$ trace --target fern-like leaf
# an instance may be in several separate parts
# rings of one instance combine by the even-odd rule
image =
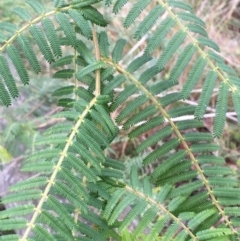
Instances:
[[[35,12],[39,14],[45,13],[45,9],[42,3],[37,0],[28,0],[27,3],[28,4],[32,7]]]
[[[152,60],[152,57],[146,55],[142,55],[144,56],[141,56],[132,61],[127,68],[127,72],[128,71],[131,73],[135,72],[138,69],[143,65],[149,61]]]
[[[95,62],[95,58],[92,53],[86,45],[80,40],[78,40],[77,43],[77,50],[81,55],[85,61],[89,64],[92,64],[90,63]]]
[[[16,8],[12,9],[12,12],[16,14],[23,20],[27,22],[28,21],[31,19],[31,16],[27,10],[23,8],[18,7],[14,7]]]
[[[29,83],[29,77],[26,69],[22,61],[22,59],[19,53],[15,47],[15,46],[10,45],[7,49],[7,52],[15,67],[17,71],[20,78],[24,85]]]
[[[8,22],[1,22],[0,25],[0,29],[3,30],[4,30],[11,33],[11,34],[15,33],[16,29],[17,31],[17,26],[15,24]]]
[[[125,19],[123,24],[125,28],[128,28],[135,20],[146,7],[150,2],[150,0],[139,0],[138,2],[134,4],[132,8],[129,12],[126,18]]]
[[[26,36],[22,35],[20,35],[17,39],[19,45],[24,54],[35,72],[35,73],[39,73],[41,70],[40,64],[39,63],[36,57],[32,48],[29,40]]]
[[[82,69],[77,73],[77,77],[80,79],[86,75],[98,69],[104,68],[106,66],[104,62],[98,61],[100,62],[94,62],[91,64]]]
[[[105,32],[101,32],[99,35],[99,46],[101,55],[106,58],[109,57],[109,44],[107,34]]]
[[[226,117],[227,108],[229,92],[229,88],[227,84],[223,83],[222,83],[219,90],[219,94],[216,109],[216,115],[214,121],[214,131],[213,129],[214,136],[219,137],[223,131],[225,121]]]
[[[54,68],[58,67],[62,67],[62,66],[71,64],[73,61],[73,55],[67,55],[69,56],[65,56],[61,58],[60,58],[50,65]]]
[[[81,30],[83,34],[87,39],[91,39],[92,37],[92,32],[88,22],[76,9],[71,9],[68,11],[71,17],[77,25]]]
[[[54,61],[54,58],[51,51],[44,34],[43,33],[39,27],[35,25],[34,25],[30,27],[30,32],[32,36],[36,42],[39,48],[46,60],[50,63]]]
[[[197,119],[201,119],[203,116],[205,112],[211,97],[211,93],[212,93],[215,86],[216,81],[217,79],[217,75],[215,72],[211,71],[210,71],[207,76],[204,83],[203,88],[199,101],[198,106],[197,106],[195,111],[195,115]]]
[[[59,57],[63,54],[62,53],[60,45],[60,42],[57,35],[52,22],[49,18],[45,18],[42,22],[42,25],[44,30],[46,34],[46,36],[49,42],[54,55],[57,57]]]
[[[64,2],[64,0],[52,0],[54,6],[58,8],[63,6]]]
[[[61,78],[65,79],[70,78],[73,76],[74,72],[74,70],[70,69],[62,69],[64,70],[60,70],[56,72],[53,76],[53,78]]]
[[[6,59],[2,56],[0,56],[0,74],[5,81],[6,86],[7,86],[9,93],[11,94],[12,98],[14,98],[18,96],[18,91],[17,87],[15,83],[15,81],[8,66]],[[4,91],[3,92],[4,94]]]
[[[197,40],[199,43],[201,45],[209,47],[218,52],[220,52],[219,46],[214,42],[208,38],[201,36],[197,38]]]
[[[153,35],[152,37],[149,41],[147,46],[145,50],[146,53],[151,54],[159,45],[164,39],[170,30],[175,24],[175,21],[171,18],[166,18],[161,24],[161,25],[156,31]]]
[[[181,74],[187,66],[189,62],[193,56],[196,50],[196,47],[191,45],[188,45],[182,52],[179,57],[171,72],[169,79],[175,83],[178,83],[178,80]]]
[[[117,0],[114,5],[113,7],[113,11],[116,15],[118,12],[119,11],[120,11],[123,6],[129,1],[127,0]]]
[[[112,57],[114,62],[117,63],[121,60],[123,49],[126,43],[126,40],[122,39],[118,40],[114,48],[112,53]]]
[[[87,6],[89,7],[84,7],[80,9],[79,8],[79,12],[83,15],[83,17],[86,19],[97,25],[104,27],[107,26],[107,22],[104,18],[103,16],[98,10],[91,6]]]
[[[203,21],[199,18],[193,14],[188,12],[178,12],[177,15],[179,18],[185,21],[193,22],[194,23],[199,25],[204,28],[205,28],[205,24],[204,21]]]
[[[137,38],[135,39],[140,40],[143,36],[143,35],[147,33],[155,23],[159,17],[160,16],[164,13],[164,8],[160,5],[158,6],[157,6],[150,11],[148,15],[139,25],[135,33],[134,34],[134,38]]]
[[[164,68],[166,63],[168,62],[175,52],[179,47],[182,43],[186,37],[186,33],[179,31],[181,32],[178,32],[172,37],[167,46],[164,50],[161,56],[157,62],[156,66],[160,69]]]
[[[240,94],[238,93],[233,93],[232,100],[233,98],[233,102],[237,113],[238,122],[240,123],[240,104],[239,106],[240,102]]]
[[[70,41],[71,45],[74,47],[76,46],[77,38],[76,40],[76,35],[72,26],[69,21],[67,17],[64,13],[57,13],[55,16],[56,19],[62,28],[64,33],[69,41]]]
[[[168,0],[167,2],[169,6],[173,6],[172,7],[181,9],[189,12],[192,13],[193,11],[192,7],[186,3],[181,1],[175,0]]]
[[[199,79],[206,65],[206,60],[202,58],[199,58],[194,65],[191,71],[190,72],[188,77],[182,89],[182,98],[185,99],[190,96],[191,90],[192,90]]]

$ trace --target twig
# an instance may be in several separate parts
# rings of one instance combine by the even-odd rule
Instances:
[[[97,61],[101,60],[100,59],[100,54],[98,41],[97,34],[95,30],[95,26],[93,24],[92,30],[93,40],[95,51],[95,56]],[[96,87],[95,85],[96,91],[96,96],[100,95],[101,94],[101,90],[100,75],[100,69],[97,69],[96,72]]]

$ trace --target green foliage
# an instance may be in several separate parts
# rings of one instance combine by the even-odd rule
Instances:
[[[11,208],[0,212],[0,231],[21,230],[15,234],[0,236],[0,240],[22,241],[33,240],[73,241],[78,240],[171,240],[182,241],[239,240],[240,206],[239,184],[231,168],[225,165],[224,159],[216,155],[220,147],[214,142],[214,137],[220,137],[224,129],[229,96],[231,95],[240,125],[240,91],[239,79],[235,71],[224,63],[218,56],[219,48],[207,35],[204,22],[195,15],[191,7],[182,1],[171,0],[167,1],[158,0],[154,2],[143,0],[135,1],[128,9],[122,20],[121,25],[126,28],[135,28],[131,41],[141,41],[146,34],[148,40],[141,54],[137,55],[126,64],[123,57],[127,55],[128,42],[120,36],[115,36],[113,41],[107,27],[109,25],[101,11],[101,5],[117,14],[125,9],[126,0],[96,0],[52,1],[52,9],[48,10],[43,3],[36,0],[26,1],[32,10],[17,7],[13,12],[21,18],[21,24],[17,25],[7,22],[0,24],[2,32],[0,52],[0,103],[8,107],[19,94],[20,79],[24,85],[32,81],[26,60],[37,74],[41,71],[40,58],[37,54],[39,49],[45,60],[54,68],[58,68],[51,77],[65,83],[60,86],[54,83],[54,88],[49,88],[51,95],[58,98],[58,105],[65,108],[51,116],[56,120],[61,121],[48,128],[34,142],[35,152],[29,155],[22,168],[22,172],[31,172],[35,174],[32,178],[18,182],[10,188],[10,193],[3,197],[1,203],[6,204],[16,203]],[[124,164],[121,160],[115,160],[109,149],[121,130],[134,142],[134,156]],[[202,132],[203,123],[202,119],[216,84],[219,85],[213,134]],[[196,84],[204,80],[202,92],[197,106],[187,106],[179,102],[188,98]],[[14,141],[15,136],[20,133],[24,125],[18,123],[10,126],[5,134],[7,141]],[[138,167],[150,169],[143,176]],[[196,119],[183,119],[189,115],[195,115]],[[18,74],[13,74],[10,64]],[[161,49],[161,54],[156,53],[156,49]],[[146,15],[142,17],[142,11],[147,11]],[[172,93],[173,85],[177,89]],[[173,56],[177,61],[172,63]],[[184,81],[180,80],[185,75]],[[165,75],[167,69],[169,74]]]

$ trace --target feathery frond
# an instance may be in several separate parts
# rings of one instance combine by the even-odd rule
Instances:
[[[214,141],[214,137],[220,137],[224,129],[229,97],[232,101],[240,124],[240,85],[237,71],[227,65],[219,54],[220,50],[216,43],[209,38],[203,21],[194,14],[191,7],[180,0],[139,0],[134,2],[123,0],[75,0],[68,3],[62,0],[52,0],[53,9],[48,11],[47,6],[36,0],[29,0],[25,2],[32,8],[34,17],[24,8],[15,8],[14,12],[22,19],[19,25],[6,22],[0,24],[1,35],[0,40],[3,44],[0,48],[0,101],[7,106],[11,104],[11,99],[18,96],[18,79],[8,64],[12,64],[23,84],[29,84],[28,66],[32,67],[35,73],[41,72],[40,60],[36,57],[39,49],[45,59],[53,68],[57,68],[51,78],[63,79],[66,83],[53,89],[52,96],[58,97],[58,106],[62,107],[60,111],[52,115],[55,124],[45,130],[35,141],[36,152],[30,155],[21,170],[36,174],[11,186],[9,194],[1,198],[1,203],[12,206],[8,209],[0,212],[0,222],[1,240],[9,241],[46,240],[56,241],[95,240],[105,241],[110,240],[158,240],[195,241],[204,240],[223,241],[239,239],[240,210],[240,191],[237,178],[233,175],[233,171],[218,154],[220,147]],[[128,3],[128,12],[122,15],[117,27],[134,28],[128,40],[121,38],[121,32],[107,28],[108,23],[99,7],[101,2],[116,15]],[[220,88],[218,93],[214,123],[213,134],[205,132],[202,120],[218,80]],[[114,160],[114,150],[121,141],[118,137],[119,125],[123,129],[121,135],[126,133],[133,143],[131,157],[128,161]],[[193,90],[200,80],[204,82],[197,106],[190,106],[182,101],[191,97]],[[8,130],[8,142],[14,139],[23,126],[17,123]],[[17,229],[21,230],[12,236],[4,232]],[[189,115],[194,115],[197,119],[188,119]],[[126,153],[122,147],[122,157]],[[179,78],[186,75],[185,81]],[[25,31],[30,33],[30,39]],[[157,54],[156,49],[162,50]],[[131,38],[136,40],[130,43]]]

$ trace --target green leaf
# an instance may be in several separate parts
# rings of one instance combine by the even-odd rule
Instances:
[[[117,123],[121,123],[124,119],[128,117],[140,107],[147,102],[147,97],[143,95],[142,95],[138,97],[134,100],[135,101],[130,102],[119,114],[116,119]]]
[[[58,106],[63,106],[61,107],[69,108],[73,107],[73,104],[74,100],[70,98],[60,98],[62,99],[58,100]]]
[[[143,216],[137,226],[133,233],[133,236],[138,237],[140,233],[141,234],[144,231],[156,216],[157,212],[158,211],[156,207],[151,207],[153,208],[149,208],[143,215]]]
[[[201,35],[205,37],[208,37],[208,35],[205,29],[202,27],[198,25],[193,23],[193,24],[191,23],[187,25],[188,30],[194,33],[200,34]]]
[[[49,42],[54,55],[57,57],[63,56],[62,55],[62,53],[59,39],[57,35],[56,31],[52,22],[49,18],[45,18],[42,22],[43,29],[44,29],[46,36]]]
[[[217,102],[216,111],[216,115],[214,119],[214,126],[213,130],[214,136],[220,138],[224,128],[224,124],[226,119],[226,115],[228,103],[229,89],[229,85],[228,87],[227,83],[222,82],[219,89],[219,93]]]
[[[156,113],[156,107],[151,105],[147,107],[138,112],[137,114],[133,116],[124,123],[123,128],[126,130],[133,126],[142,121],[144,121],[151,116]]]
[[[78,71],[77,76],[78,79],[80,79],[96,70],[103,68],[106,66],[105,62],[99,61],[98,62],[94,62],[90,64],[84,68]]]
[[[80,39],[79,41],[78,39],[76,48],[77,50],[81,55],[85,61],[89,64],[91,64],[91,63],[96,61],[94,55],[93,55],[91,50],[89,50],[89,49]]]
[[[123,49],[126,43],[126,40],[124,39],[119,39],[114,47],[112,54],[112,58],[115,63],[118,63],[121,59],[123,51]]]
[[[18,205],[20,206],[10,208],[6,210],[0,212],[0,219],[11,218],[11,217],[22,216],[27,215],[33,213],[34,209],[34,205],[30,204],[26,205]]]
[[[211,95],[215,86],[217,78],[218,77],[216,72],[212,71],[208,72],[208,73],[203,86],[203,91],[202,89],[201,94],[198,102],[198,106],[197,106],[194,114],[196,118],[200,120],[203,116],[206,110],[211,98]]]
[[[123,83],[126,79],[127,78],[123,75],[117,75],[117,76],[113,78],[110,82],[103,87],[103,89],[102,93],[105,94],[110,94],[111,92],[112,91],[117,87]]]
[[[181,150],[177,152],[170,157],[163,163],[156,168],[151,175],[151,179],[154,181],[158,179],[158,177],[159,177],[165,173],[180,162],[180,161],[184,159],[186,155],[185,151]]]
[[[158,5],[149,12],[149,13],[139,25],[135,33],[134,34],[134,38],[137,38],[135,39],[140,40],[144,35],[145,34],[149,31],[156,22],[159,17],[164,13],[164,8],[160,5]]]
[[[206,59],[202,58],[198,58],[196,62],[192,68],[185,83],[184,84],[182,90],[182,98],[185,99],[189,97],[191,93],[191,92],[195,86],[197,82],[200,78],[207,63]]]
[[[174,26],[176,22],[171,18],[166,18],[157,29],[153,34],[149,41],[148,42],[147,46],[145,50],[145,53],[150,54],[158,47],[165,38],[168,33],[173,26]]]
[[[74,92],[75,86],[73,85],[69,85],[71,86],[66,86],[58,89],[54,91],[52,95],[55,96],[60,96],[72,94]]]
[[[32,67],[35,72],[36,73],[38,74],[41,70],[40,64],[39,63],[34,52],[33,48],[32,48],[29,40],[26,36],[22,35],[19,35],[17,39],[19,46],[23,52],[29,63]]]
[[[68,11],[71,17],[79,28],[80,28],[83,34],[87,39],[91,39],[92,37],[92,33],[91,28],[87,20],[75,9],[72,9],[68,10]]]
[[[80,8],[85,7],[98,2],[103,1],[101,0],[83,0],[80,2],[77,0],[76,0],[72,2],[71,5],[73,8]]]
[[[63,6],[64,2],[64,0],[51,0],[53,1],[53,5],[57,8],[59,8]]]
[[[67,55],[69,56],[65,56],[61,58],[60,58],[50,65],[54,68],[58,67],[62,67],[62,66],[71,64],[73,61],[73,55]]]
[[[147,241],[158,240],[155,238],[157,238],[165,226],[165,224],[168,222],[169,218],[167,217],[163,217],[165,218],[159,218],[156,222],[151,229],[149,234],[147,238]]]
[[[208,218],[214,214],[215,212],[215,210],[206,210],[204,211],[199,213],[193,217],[194,218],[190,220],[188,224],[188,227],[192,230],[196,229],[198,226]]]
[[[127,70],[128,72],[132,73],[139,69],[142,65],[146,64],[148,61],[152,60],[152,57],[144,55],[142,56],[141,56],[135,59],[128,65]]]
[[[144,150],[160,141],[165,138],[171,135],[172,131],[172,127],[171,126],[167,126],[165,127],[160,130],[156,132],[152,135],[146,140],[141,143],[137,148],[137,151],[138,153],[143,151]]]
[[[65,79],[72,78],[74,73],[74,70],[72,69],[62,69],[64,70],[60,70],[56,72],[53,76],[53,78],[58,78]]]
[[[84,7],[80,9],[79,10],[79,11],[83,16],[86,20],[88,20],[93,23],[95,23],[95,24],[100,26],[105,27],[107,26],[107,22],[104,18],[104,17],[98,10],[91,6],[87,6],[89,7]]]
[[[19,182],[11,186],[10,191],[17,191],[22,190],[29,189],[37,187],[42,187],[46,185],[48,181],[48,178],[46,177],[35,177],[34,179],[34,177],[26,180],[24,180]]]
[[[43,239],[47,240],[46,239],[50,241],[57,241],[46,229],[39,225],[35,225],[35,227],[33,229],[34,234],[41,240],[45,240]]]
[[[5,83],[7,87],[9,92],[13,98],[18,97],[19,92],[18,91],[15,81],[8,66],[8,64],[6,60],[3,56],[0,56],[0,74],[5,81]],[[5,87],[2,91],[4,93],[4,92]],[[6,94],[8,95],[7,92]],[[4,94],[2,95],[4,96]],[[5,96],[4,98],[6,98]]]
[[[6,204],[9,203],[22,201],[26,201],[38,199],[41,197],[42,192],[40,190],[34,189],[36,190],[27,190],[23,192],[25,193],[11,193],[6,196],[2,198],[2,203]]]
[[[30,5],[33,9],[35,12],[40,14],[45,13],[45,9],[42,3],[37,0],[27,0],[27,1],[26,3]]]
[[[70,230],[58,219],[54,216],[48,212],[44,210],[43,210],[40,215],[40,218],[41,222],[48,224],[52,229],[60,235],[60,237],[64,238],[65,240],[69,240],[73,241],[71,230]]]
[[[109,45],[108,38],[106,32],[101,32],[99,35],[99,44],[100,52],[103,57],[108,58],[110,53],[109,52]]]
[[[232,98],[235,110],[236,110],[238,120],[239,126],[240,124],[240,96],[239,92],[235,91],[237,92],[235,92],[232,94]]]
[[[232,233],[230,229],[226,228],[216,228],[214,229],[204,230],[197,233],[197,236],[199,240],[210,240],[214,238],[219,238],[223,236],[224,238],[224,236],[231,235]]]
[[[55,164],[50,162],[44,161],[40,161],[42,162],[38,162],[37,166],[36,163],[29,163],[24,165],[21,169],[21,171],[26,172],[52,172],[54,165]]]
[[[13,12],[18,15],[21,19],[27,22],[28,21],[31,19],[31,16],[27,10],[23,8],[17,7],[16,7],[12,9],[12,13]]]
[[[17,71],[20,78],[24,85],[29,83],[29,78],[28,74],[21,57],[18,51],[15,46],[11,45],[9,47],[8,45],[7,51],[8,55],[12,61]]]
[[[125,191],[124,189],[119,189],[115,192],[114,192],[110,200],[108,200],[108,202],[103,212],[103,218],[109,219],[110,215],[111,215],[113,210],[121,197],[124,195]]]
[[[158,158],[167,153],[171,150],[177,147],[179,143],[179,140],[177,139],[171,139],[171,140],[161,146],[161,147],[154,151],[145,158],[144,159],[143,164],[144,162],[144,165],[150,164],[149,163],[154,161]]]
[[[97,177],[96,176],[94,172],[89,168],[88,168],[82,160],[78,158],[74,155],[71,153],[70,152],[66,158],[65,158],[67,162],[72,163],[70,164],[85,176],[90,180],[88,181],[92,181],[95,182]]]
[[[135,3],[129,12],[127,16],[124,21],[123,26],[126,28],[128,28],[136,19],[140,14],[147,6],[151,1],[149,0],[137,0],[139,1]]]
[[[113,224],[115,221],[119,216],[125,208],[132,204],[136,198],[136,196],[132,194],[128,194],[128,195],[124,197],[121,201],[121,202],[118,203],[111,214],[111,215],[108,221],[109,224]]]
[[[25,227],[26,227],[27,223],[27,220],[22,218],[17,218],[19,219],[8,219],[0,220],[0,230],[4,231],[7,230],[21,229]]]
[[[71,24],[68,19],[66,14],[60,12],[56,14],[55,17],[57,21],[61,27],[68,40],[70,41],[71,46],[75,47],[77,44],[76,34]]]
[[[113,8],[113,13],[117,14],[121,9],[128,1],[129,0],[117,0],[114,5]]]
[[[17,235],[3,235],[5,236],[0,236],[0,241],[19,241],[19,236]]]
[[[161,56],[158,60],[156,66],[160,69],[164,68],[166,64],[170,59],[173,55],[178,49],[186,37],[186,33],[181,31],[179,31],[174,35],[168,43]]]
[[[12,34],[14,34],[17,29],[17,26],[15,24],[8,22],[1,22],[0,25],[0,29],[3,30],[4,30],[11,33]]]
[[[178,8],[183,10],[188,11],[192,13],[193,11],[192,7],[186,3],[181,1],[175,0],[168,0],[167,2],[169,6],[171,6],[175,8]]]
[[[176,15],[182,20],[192,22],[201,26],[201,27],[205,28],[205,24],[204,21],[203,21],[195,15],[193,13],[185,12],[178,12]]]
[[[218,52],[220,52],[219,46],[214,42],[211,40],[205,37],[201,36],[197,38],[197,42],[198,41],[200,45],[206,46],[211,48]]]
[[[58,100],[58,106],[61,106],[67,108],[72,108],[74,103],[73,104],[74,100],[70,98],[62,98]]]
[[[36,42],[45,59],[50,63],[54,61],[54,58],[51,51],[47,41],[45,37],[45,36],[40,28],[36,25],[32,25],[30,28],[30,33]]]
[[[116,110],[119,105],[120,105],[133,94],[138,90],[136,88],[134,84],[127,86],[123,91],[118,94],[118,95],[114,100],[111,106],[111,111],[112,111]]]
[[[178,58],[178,59],[171,72],[169,79],[175,83],[178,83],[178,80],[180,76],[184,71],[185,69],[188,65],[193,56],[196,51],[196,47],[193,45],[188,45],[182,52]]]

